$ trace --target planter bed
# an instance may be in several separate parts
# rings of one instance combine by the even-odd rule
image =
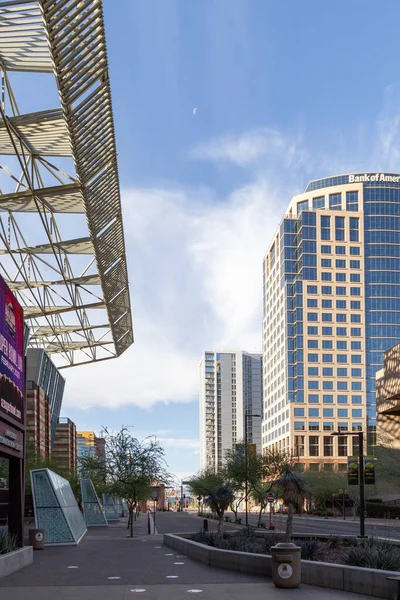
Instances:
[[[25,547],[9,553],[0,555],[0,579],[32,563],[33,561],[33,549],[30,545]]]
[[[389,599],[393,598],[397,589],[397,582],[388,580],[387,577],[400,574],[393,571],[387,571],[330,563],[302,560],[302,570],[301,581],[306,584]],[[270,555],[258,553],[240,552],[229,550],[224,550],[196,542],[190,539],[195,533],[187,533],[178,535],[164,534],[164,543],[178,552],[200,561],[211,566],[271,577],[272,569],[272,559]]]

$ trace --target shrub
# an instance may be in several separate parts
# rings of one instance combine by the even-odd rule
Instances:
[[[0,532],[0,555],[12,552],[18,549],[18,543],[17,536],[4,532]]]
[[[400,518],[400,505],[386,505],[381,503],[373,502],[366,502],[366,508],[368,517],[373,518],[390,518],[394,519],[396,518]]]
[[[346,564],[373,569],[378,569],[396,571],[400,569],[400,548],[391,544],[387,540],[382,541],[372,538],[368,540],[360,542],[355,546],[351,547],[348,552],[347,557]]]
[[[264,546],[263,551],[267,553],[268,554],[270,554],[270,549],[277,544],[285,541],[285,537],[284,534],[276,533],[268,533],[265,537],[264,542]]]
[[[300,542],[301,552],[301,558],[305,560],[316,561],[320,558],[323,553],[323,548],[321,544],[318,540],[314,539],[307,539],[309,540],[304,540]]]

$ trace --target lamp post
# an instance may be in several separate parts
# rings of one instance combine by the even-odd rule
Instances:
[[[356,432],[334,432],[330,435],[335,436],[347,435],[354,436],[358,436],[358,447],[359,469],[359,482],[360,504],[360,537],[365,537],[365,492],[364,469],[363,442],[364,436],[364,431],[360,431]]]
[[[248,527],[248,446],[247,425],[247,419],[255,417],[256,418],[261,418],[261,415],[257,414],[249,414],[245,409],[245,425],[244,429],[245,437],[244,435],[245,451],[245,523]]]
[[[158,487],[153,487],[151,493],[154,504],[153,521],[154,519],[154,535],[156,531],[156,503],[158,496]]]

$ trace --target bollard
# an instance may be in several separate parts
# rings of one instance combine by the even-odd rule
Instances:
[[[45,545],[45,530],[43,529],[30,529],[29,532],[29,545],[31,545],[32,546],[34,550],[43,550]]]
[[[150,515],[149,511],[147,514],[148,516],[148,533],[150,536],[151,532],[150,516]]]
[[[206,519],[204,519],[203,524],[203,530],[204,532],[208,532],[208,520]]]
[[[277,587],[284,588],[296,588],[301,582],[301,548],[291,543],[280,543],[271,548],[272,564],[272,578],[273,582]]]

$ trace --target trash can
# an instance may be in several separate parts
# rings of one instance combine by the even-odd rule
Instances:
[[[29,532],[29,545],[31,545],[32,546],[34,550],[43,550],[45,545],[45,530],[43,529],[30,529]]]
[[[272,565],[272,578],[273,582],[277,587],[284,588],[296,588],[301,582],[301,548],[291,543],[279,543],[275,546],[271,547]]]

